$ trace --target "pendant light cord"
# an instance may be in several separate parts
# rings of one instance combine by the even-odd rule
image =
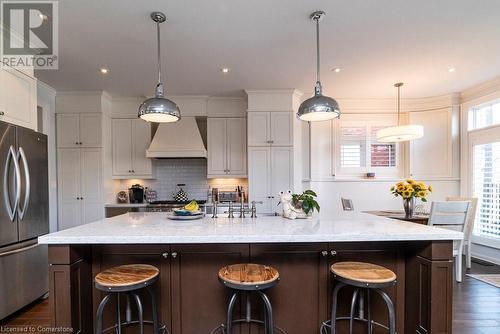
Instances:
[[[315,19],[316,23],[316,42],[317,64],[317,82],[320,82],[320,41],[319,37],[320,33],[319,26],[319,18],[317,18]]]
[[[400,90],[401,86],[396,87],[398,88],[398,127],[400,124]]]
[[[157,63],[158,71],[158,84],[162,83],[161,82],[161,60],[160,41],[160,22],[157,22],[157,57],[158,65]]]

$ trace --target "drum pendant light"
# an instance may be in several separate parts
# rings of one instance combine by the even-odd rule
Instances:
[[[149,122],[165,123],[172,122],[176,122],[180,120],[181,116],[179,108],[174,102],[164,97],[164,89],[163,84],[161,81],[161,65],[160,58],[161,60],[160,35],[160,24],[166,20],[165,14],[158,12],[153,12],[151,15],[152,20],[157,24],[157,54],[158,82],[155,91],[155,96],[144,101],[139,107],[138,116],[142,119]]]
[[[325,15],[325,12],[321,11],[315,11],[310,16],[311,20],[316,23],[316,53],[317,79],[314,91],[314,96],[302,102],[297,113],[298,118],[304,121],[323,121],[340,117],[340,110],[337,102],[332,98],[322,95],[322,88],[320,80],[320,51],[319,28],[319,23]]]
[[[377,142],[400,142],[412,140],[420,138],[424,136],[424,130],[422,125],[400,125],[401,100],[400,93],[401,86],[403,86],[403,83],[397,83],[394,85],[398,91],[398,125],[394,127],[390,127],[382,129],[377,132]]]

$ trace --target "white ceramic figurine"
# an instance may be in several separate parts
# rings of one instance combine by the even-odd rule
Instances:
[[[283,217],[290,219],[305,218],[307,218],[307,216],[302,209],[295,208],[292,203],[292,195],[290,191],[286,192],[280,192],[280,203],[282,204],[283,212]]]

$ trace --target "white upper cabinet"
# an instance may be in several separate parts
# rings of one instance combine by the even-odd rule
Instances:
[[[102,147],[102,115],[99,113],[75,113],[73,114],[57,114],[57,144],[59,148],[88,147],[88,148],[95,147]]]
[[[37,100],[36,79],[22,72],[9,68],[4,68],[0,70],[0,120],[3,121],[35,130],[37,130]]]
[[[277,146],[289,146],[293,145],[293,134],[292,121],[293,113],[289,112],[270,112],[270,124],[271,144]]]
[[[444,179],[453,177],[453,154],[452,109],[448,108],[435,110],[418,112],[410,112],[410,124],[418,124],[424,126],[424,137],[410,142],[410,176],[414,178],[427,180],[431,179]]]
[[[209,118],[207,121],[207,133],[208,151],[207,153],[208,177],[212,178],[217,177],[247,177],[246,128],[246,118]]]
[[[113,178],[118,179],[141,178],[153,178],[152,165],[152,160],[146,157],[146,151],[151,141],[151,129],[150,124],[139,119],[112,119],[112,154]]]
[[[292,126],[293,112],[248,112],[248,146],[267,146],[271,145],[280,146],[289,146],[293,145],[293,128]]]

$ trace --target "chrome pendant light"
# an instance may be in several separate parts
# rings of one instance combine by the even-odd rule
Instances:
[[[149,122],[166,123],[179,121],[181,117],[179,107],[172,101],[164,97],[164,88],[161,79],[161,67],[160,28],[160,23],[165,22],[166,18],[165,14],[158,12],[151,13],[152,20],[157,24],[157,38],[158,82],[155,91],[155,96],[144,101],[139,107],[138,116],[142,119]]]
[[[424,130],[422,125],[400,125],[401,101],[400,89],[403,84],[402,82],[394,84],[398,91],[398,98],[397,96],[398,104],[398,125],[394,127],[390,127],[382,129],[377,132],[377,142],[400,142],[412,140],[420,138],[424,136]]]
[[[322,88],[320,80],[320,51],[319,28],[319,23],[326,14],[322,11],[316,11],[311,14],[310,18],[316,25],[316,47],[317,57],[316,61],[317,69],[317,79],[314,91],[314,96],[302,102],[297,113],[298,118],[304,121],[324,121],[340,117],[340,110],[337,102],[332,98],[322,95]]]

